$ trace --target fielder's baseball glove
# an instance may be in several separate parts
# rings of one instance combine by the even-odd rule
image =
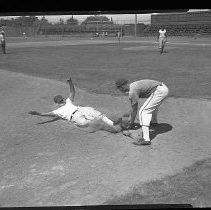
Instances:
[[[124,119],[120,118],[114,121],[114,125],[119,125],[123,130],[127,129],[129,125],[128,121],[123,120],[125,121],[122,120]]]
[[[122,122],[122,118],[121,117],[116,120],[114,120],[114,125],[120,124]]]
[[[121,128],[124,130],[126,130],[130,128],[130,123],[127,121],[122,121],[120,124]]]

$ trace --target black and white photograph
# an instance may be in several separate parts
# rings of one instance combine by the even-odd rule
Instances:
[[[6,13],[0,12],[0,150],[0,208],[9,207],[65,207],[119,209],[137,209],[147,207],[197,207],[204,208],[211,207],[211,44],[211,9],[137,10],[85,11]]]

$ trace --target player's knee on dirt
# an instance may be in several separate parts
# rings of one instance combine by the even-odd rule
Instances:
[[[89,128],[90,126],[93,130],[97,131],[98,130],[103,130],[104,126],[105,128],[106,123],[101,120],[103,119],[99,119],[97,118],[89,122]]]

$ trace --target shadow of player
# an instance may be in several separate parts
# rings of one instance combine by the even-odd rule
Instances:
[[[155,137],[159,134],[160,134],[168,132],[173,128],[170,124],[166,123],[160,123],[155,126],[150,126],[150,139],[156,138]],[[139,123],[135,123],[128,129],[123,129],[126,130],[136,130],[141,129],[141,127]]]
[[[159,124],[154,127],[150,127],[150,138],[151,140],[155,138],[157,135],[171,131],[173,127],[169,124],[167,123],[161,123]]]

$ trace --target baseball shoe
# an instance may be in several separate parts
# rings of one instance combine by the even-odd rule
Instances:
[[[133,142],[134,145],[151,145],[151,141],[147,141],[143,138],[138,139],[136,142]]]

